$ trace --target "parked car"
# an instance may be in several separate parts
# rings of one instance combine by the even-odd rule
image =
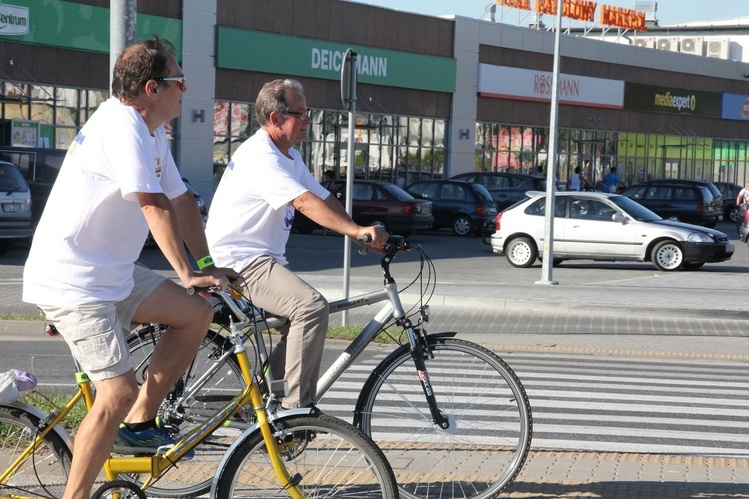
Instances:
[[[352,217],[357,224],[365,226],[378,225],[390,233],[407,236],[416,231],[430,229],[433,223],[432,202],[415,199],[412,195],[394,184],[379,181],[353,180]],[[301,233],[308,233],[321,227],[297,210],[294,217],[293,226],[295,230]],[[339,201],[345,205],[346,193],[346,179],[330,181],[326,186]]]
[[[665,179],[661,180],[653,180],[643,184],[631,186],[620,193],[636,201],[662,217],[709,227],[715,227],[721,215],[723,199],[721,193],[713,183],[693,180],[673,179]]]
[[[30,238],[33,234],[34,228],[32,216],[32,202],[30,189],[28,184],[16,165],[10,162],[0,161],[0,204],[1,208],[0,215],[0,247],[5,247],[7,243],[13,240]]]
[[[450,180],[424,180],[411,183],[406,190],[416,198],[428,200],[433,203],[434,229],[449,228],[458,236],[467,236],[474,233],[479,233],[487,219],[494,217],[498,212],[496,204],[487,190],[482,185],[465,181],[449,179]]]
[[[735,248],[725,233],[712,229],[664,219],[628,197],[610,193],[588,192],[558,192],[555,196],[554,238],[552,248],[554,266],[566,260],[636,261],[653,263],[658,270],[667,271],[698,268],[707,263],[726,261],[732,257]],[[529,193],[529,198],[497,215],[496,232],[490,237],[493,252],[505,255],[510,264],[516,267],[530,267],[539,258],[543,257],[545,227],[545,193]]]
[[[529,191],[546,191],[546,178],[538,175],[521,174],[501,172],[473,172],[454,175],[451,179],[458,180],[462,180],[482,185],[491,195],[492,199],[496,202],[498,211],[501,211],[519,201],[525,199],[525,193]]]
[[[714,182],[714,184],[721,193],[723,201],[723,217],[724,221],[728,221],[738,223],[741,216],[741,211],[735,202],[742,187],[732,182]]]
[[[199,209],[204,229],[206,224],[208,214],[205,202],[202,197],[194,188],[184,176],[182,179],[186,185],[187,189],[193,196]],[[150,231],[149,232],[143,247],[149,249],[153,249],[158,246]]]

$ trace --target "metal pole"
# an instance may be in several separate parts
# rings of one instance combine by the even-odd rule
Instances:
[[[137,19],[137,0],[111,0],[110,9],[110,69],[109,73],[110,77],[110,94],[114,68],[117,58],[127,46],[134,42],[136,37]]]
[[[355,152],[354,148],[355,122],[357,70],[357,61],[358,55],[350,49],[346,51],[345,64],[349,63],[348,81],[341,83],[349,89],[344,100],[347,105],[349,111],[348,116],[348,138],[347,142],[348,148],[347,161],[345,210],[348,214],[353,217],[352,207]],[[351,243],[348,237],[344,237],[344,252],[343,299],[349,298],[350,265],[351,253]],[[342,326],[348,326],[348,311],[344,310],[342,314]]]
[[[555,174],[557,163],[558,108],[559,100],[558,90],[559,86],[559,80],[561,25],[561,21],[563,5],[563,0],[558,0],[555,25],[555,41],[553,65],[553,82],[551,99],[549,152],[546,173],[547,182],[546,191],[545,220],[544,245],[542,267],[542,278],[536,284],[558,285],[558,282],[552,280],[553,256],[553,235],[555,208]]]

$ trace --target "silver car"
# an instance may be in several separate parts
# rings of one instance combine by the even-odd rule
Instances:
[[[630,261],[651,262],[660,270],[667,271],[698,268],[707,263],[730,260],[735,248],[725,233],[709,228],[663,219],[630,198],[616,194],[593,192],[556,192],[552,253],[554,266],[566,260]],[[489,240],[494,252],[505,255],[511,265],[518,267],[530,267],[543,256],[546,194],[542,192],[528,192],[528,199],[521,201],[497,215],[496,230]]]
[[[33,235],[34,229],[32,218],[32,203],[30,189],[28,184],[16,165],[8,162],[0,161],[0,249],[5,249],[5,243],[14,239],[24,239],[29,238]]]

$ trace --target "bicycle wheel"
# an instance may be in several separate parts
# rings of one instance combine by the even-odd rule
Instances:
[[[298,484],[306,497],[375,498],[398,498],[397,485],[391,469],[381,451],[360,431],[342,420],[324,415],[290,416],[273,424],[280,430],[276,434],[281,448],[283,461],[290,475],[298,480]],[[280,486],[270,461],[262,435],[258,430],[238,445],[223,467],[215,484],[217,499],[288,497],[288,493]]]
[[[186,433],[215,413],[245,387],[239,366],[234,354],[220,362],[220,357],[233,345],[221,335],[213,331],[208,331],[194,360],[186,372],[175,385],[160,409],[160,416],[166,428],[176,436]],[[233,419],[230,424],[219,429],[195,448],[195,457],[189,460],[183,460],[167,471],[147,491],[150,496],[171,497],[190,497],[206,493],[224,454],[239,436],[254,420],[254,412],[243,408]],[[162,327],[148,326],[131,335],[128,340],[134,370],[139,384],[144,381],[150,358],[155,344],[163,333]],[[204,373],[211,373],[200,387],[194,385]],[[141,484],[142,480],[138,476],[130,475],[124,478]],[[179,399],[186,392],[190,396],[179,404]]]
[[[26,496],[47,496],[62,497],[71,463],[72,454],[65,441],[56,433],[50,432],[45,437],[41,446],[10,476],[0,484],[0,495],[5,496],[7,491],[9,495]],[[39,418],[26,410],[17,407],[2,405],[0,409],[0,469],[3,474],[10,464],[17,459],[34,440],[39,423]]]
[[[360,428],[378,444],[393,467],[403,497],[414,498],[487,498],[499,493],[516,477],[525,461],[531,443],[532,425],[531,411],[525,391],[512,369],[491,351],[470,342],[452,338],[429,336],[428,341],[435,358],[425,360],[429,378],[440,409],[449,421],[450,427],[444,430],[434,424],[408,346],[402,346],[376,367],[363,388],[357,407],[357,421]]]

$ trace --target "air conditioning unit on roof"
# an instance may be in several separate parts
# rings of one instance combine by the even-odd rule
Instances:
[[[639,37],[634,40],[634,45],[638,47],[650,48],[654,48],[655,46],[655,38],[653,37]]]
[[[676,37],[661,37],[656,39],[656,48],[661,50],[678,51],[679,49],[679,39]]]
[[[704,40],[702,36],[696,36],[694,37],[682,37],[680,41],[680,52],[688,54],[703,56],[704,54]]]
[[[729,53],[729,39],[714,39],[707,41],[707,57],[710,57],[724,59],[728,59]]]

